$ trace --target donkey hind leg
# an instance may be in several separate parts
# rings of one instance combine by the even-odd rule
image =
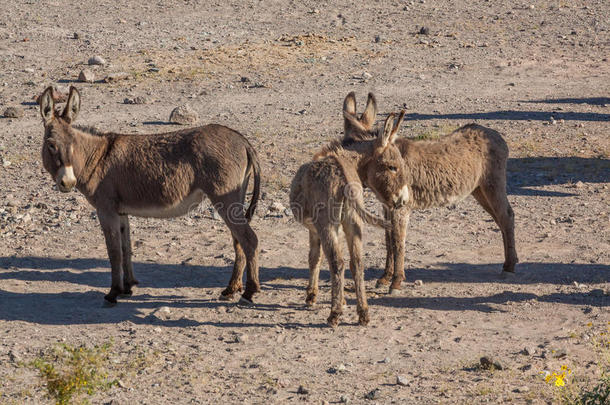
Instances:
[[[389,288],[390,295],[398,293],[401,288],[401,284],[405,277],[404,267],[405,257],[405,249],[406,233],[411,211],[405,208],[402,208],[393,210],[391,218],[392,218],[392,248],[394,256],[394,270],[391,284]]]
[[[364,280],[364,270],[362,262],[362,240],[361,225],[357,219],[350,217],[343,227],[345,232],[346,239],[350,254],[350,268],[355,286],[357,301],[357,309],[359,324],[363,326],[367,326],[370,320],[366,295],[366,290]]]
[[[386,259],[386,262],[384,274],[377,281],[376,286],[377,288],[387,286],[390,282],[393,276],[394,270],[394,251],[392,248],[393,244],[392,239],[392,234],[390,230],[386,229],[385,232]],[[388,221],[391,221],[391,210],[384,205],[383,210],[385,219]]]
[[[341,315],[343,311],[344,295],[344,265],[337,227],[333,225],[329,225],[329,229],[318,229],[319,234],[322,244],[323,249],[329,265],[331,276],[331,289],[332,293],[331,304],[331,313],[327,320],[328,324],[333,328],[337,326]]]
[[[117,297],[123,293],[123,277],[121,232],[120,219],[118,214],[114,213],[109,213],[98,210],[98,216],[105,239],[106,244],[111,267],[111,288],[109,293],[104,296],[106,302],[112,305],[117,304]]]
[[[514,213],[507,198],[505,187],[491,186],[484,186],[482,185],[472,193],[475,198],[479,203],[493,218],[499,227],[502,233],[505,257],[505,261],[503,267],[503,272],[514,273],[516,263],[518,263],[518,258],[515,245],[514,232]]]
[[[246,289],[240,300],[251,305],[253,294],[260,291],[258,260],[258,238],[246,219],[243,204],[240,198],[243,194],[240,190],[226,195],[222,199],[216,198],[211,198],[212,203],[216,206],[218,212],[225,222],[231,233],[235,241],[234,245],[236,254],[235,264],[231,280],[237,280],[241,281],[243,276],[243,256],[245,256],[247,271]],[[222,296],[232,296],[237,290],[238,284],[230,285],[223,292]]]
[[[232,236],[234,249],[235,253],[235,259],[231,278],[228,285],[226,289],[221,292],[220,300],[232,300],[235,293],[243,291],[243,283],[242,285],[243,272],[246,265],[246,257],[244,252],[241,246],[235,237]]]
[[[123,292],[120,296],[132,296],[132,286],[139,284],[134,275],[131,257],[132,257],[132,252],[130,236],[130,229],[129,220],[127,215],[121,215],[120,218],[121,245],[122,251],[122,264],[124,277],[123,282]]]
[[[309,306],[313,306],[316,301],[319,288],[319,276],[321,261],[321,242],[316,230],[312,227],[309,231],[309,242],[310,246],[309,255],[309,283],[307,289],[306,304]]]

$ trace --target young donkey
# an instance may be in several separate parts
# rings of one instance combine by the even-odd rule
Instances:
[[[51,86],[41,96],[40,105],[45,131],[42,152],[43,165],[54,179],[60,192],[70,192],[75,186],[96,209],[106,242],[112,273],[111,289],[104,299],[113,305],[120,294],[131,295],[133,286],[139,283],[134,276],[131,260],[131,247],[128,215],[165,218],[183,215],[198,205],[206,194],[231,231],[235,253],[233,273],[228,286],[221,294],[222,299],[231,299],[236,291],[241,291],[243,270],[247,264],[247,283],[242,298],[250,303],[254,293],[260,290],[258,272],[258,239],[249,224],[260,194],[260,169],[257,155],[249,142],[240,133],[220,125],[212,125],[161,134],[143,135],[131,135],[111,133],[97,134],[71,126],[80,111],[80,96],[76,88],[71,87],[66,106],[61,116],[55,112]],[[254,176],[254,189],[251,203],[244,214],[243,210],[246,191],[251,174]]]
[[[388,285],[391,279],[390,293],[396,292],[404,279],[404,247],[408,222],[411,211],[446,205],[459,201],[471,194],[477,201],[493,218],[501,230],[503,236],[505,260],[503,267],[504,274],[513,273],[518,259],[515,247],[514,232],[514,214],[506,195],[506,167],[508,155],[508,147],[501,135],[497,131],[475,124],[470,124],[458,129],[449,135],[437,141],[416,141],[404,138],[398,139],[396,145],[404,159],[409,180],[410,199],[401,209],[390,211],[385,209],[386,219],[391,219],[392,225],[391,231],[386,231],[387,258],[385,272],[377,282],[378,286]],[[367,139],[361,131],[357,131],[347,128],[345,134],[344,142]]]
[[[367,212],[363,204],[361,177],[366,177],[368,184],[382,201],[392,207],[398,207],[405,203],[408,197],[402,159],[398,150],[394,145],[399,124],[404,114],[403,111],[394,127],[394,115],[390,114],[385,123],[384,129],[375,140],[342,145],[338,142],[333,143],[316,155],[314,160],[301,166],[294,177],[291,187],[290,198],[291,207],[296,220],[308,228],[310,244],[309,261],[310,276],[307,291],[307,304],[312,305],[316,300],[322,248],[329,263],[331,275],[332,293],[331,313],[328,319],[329,326],[337,327],[344,302],[344,271],[343,258],[339,240],[341,226],[345,234],[350,254],[350,266],[356,289],[359,324],[366,325],[369,321],[369,317],[364,282],[364,271],[362,263],[362,221],[379,226],[389,226],[383,220]]]

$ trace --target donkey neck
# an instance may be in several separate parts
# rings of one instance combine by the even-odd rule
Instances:
[[[92,195],[95,190],[100,179],[100,171],[102,168],[102,163],[107,153],[109,141],[107,137],[103,135],[94,135],[79,129],[73,128],[74,132],[74,145],[73,149],[74,172],[77,179],[77,188],[86,196]]]

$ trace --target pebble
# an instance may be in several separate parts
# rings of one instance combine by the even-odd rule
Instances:
[[[370,73],[366,72],[365,71],[362,75],[362,76],[364,80],[368,80],[372,78],[372,75]]]
[[[309,390],[304,387],[305,386],[299,385],[298,389],[297,390],[297,394],[306,395],[310,394],[309,393]]]
[[[375,44],[376,43],[380,43],[382,40],[380,36],[378,35],[376,35],[374,39]]]
[[[98,55],[96,55],[88,59],[88,64],[91,65],[105,65],[106,63],[105,59]]]
[[[78,77],[78,81],[80,82],[93,83],[95,79],[95,75],[92,71],[87,69],[82,69],[84,70],[81,70]]]
[[[130,78],[130,74],[126,72],[115,72],[117,73],[112,73],[107,76],[104,78],[104,82],[108,83],[113,82],[121,81],[122,80],[126,80]]]
[[[388,357],[386,357],[382,360],[378,362],[380,363],[387,364],[391,362],[391,359]]]
[[[269,211],[272,212],[274,212],[283,213],[286,209],[282,203],[278,201],[274,201],[269,207]]]
[[[197,112],[192,109],[188,104],[182,105],[173,109],[168,120],[172,123],[182,125],[191,125],[197,122],[199,119]]]
[[[343,403],[347,404],[350,400],[350,398],[346,395],[341,395],[340,400],[341,403]]]
[[[400,386],[407,386],[409,385],[409,381],[406,377],[402,375],[398,375],[396,378],[396,384]]]
[[[522,386],[513,390],[513,392],[518,393],[525,393],[530,391],[530,388],[527,386]]]
[[[7,107],[2,115],[6,118],[19,118],[23,117],[24,113],[22,109],[17,107]]]
[[[419,34],[424,35],[429,35],[430,33],[430,29],[428,27],[422,26],[419,31]]]
[[[73,35],[73,39],[80,39],[80,34],[78,32],[74,32]]]
[[[582,188],[584,187],[584,183],[581,181],[579,181],[575,183],[574,186],[576,188]]]
[[[423,284],[424,284],[422,280],[416,280],[414,283],[414,285],[420,287],[418,286],[423,286]]]
[[[502,370],[503,368],[501,364],[493,359],[492,357],[488,356],[484,356],[480,358],[480,362],[481,368],[488,370]]]
[[[166,306],[162,306],[153,312],[153,315],[158,318],[163,320],[168,319],[169,315],[170,317],[171,312],[170,308]]]
[[[535,354],[536,352],[536,348],[532,346],[533,347],[527,347],[522,350],[522,354],[531,356]]]
[[[142,96],[137,96],[133,98],[125,98],[123,102],[125,103],[123,104],[146,104],[148,103],[148,99],[146,97]]]
[[[365,395],[365,399],[374,400],[382,399],[381,398],[381,391],[379,388],[375,388],[375,389],[369,392]]]
[[[235,336],[235,342],[238,343],[244,343],[248,341],[249,337],[247,334],[239,334]]]

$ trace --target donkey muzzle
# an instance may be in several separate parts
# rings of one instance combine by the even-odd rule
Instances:
[[[70,192],[75,186],[77,181],[72,166],[62,166],[58,171],[56,179],[56,183],[59,191],[64,192]]]
[[[407,203],[409,199],[409,191],[408,186],[405,185],[400,191],[396,197],[395,195],[394,202],[394,206],[395,208],[399,208],[407,204]]]

